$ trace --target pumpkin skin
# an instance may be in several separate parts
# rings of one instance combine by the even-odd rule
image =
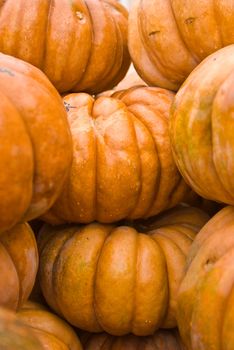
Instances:
[[[234,9],[232,0],[219,1],[207,0],[198,1],[188,0],[136,0],[133,4],[129,17],[129,49],[132,60],[139,75],[151,86],[157,86],[177,91],[183,82],[198,64],[208,56],[221,48],[234,43],[233,21],[234,19]]]
[[[9,311],[4,309],[5,308],[0,308],[0,346],[1,350],[39,350],[43,350],[43,348],[39,341],[30,330],[30,329],[20,322],[17,318],[15,313]]]
[[[0,235],[0,262],[1,268],[0,291],[0,306],[15,310],[22,306],[29,296],[32,290],[35,280],[38,268],[38,255],[37,244],[33,232],[27,223],[23,223],[17,225],[12,229]]]
[[[28,301],[19,311],[17,314],[18,319],[24,324],[30,328],[35,335],[40,341],[42,345],[44,350],[82,350],[82,347],[78,338],[71,326],[57,316],[48,311],[47,309],[39,304]]]
[[[58,314],[63,316],[69,323],[81,329],[92,332],[101,332],[105,331],[113,335],[124,335],[130,333],[143,336],[152,334],[159,328],[172,328],[176,326],[175,313],[177,289],[183,276],[186,256],[188,250],[195,235],[209,218],[206,214],[194,208],[171,210],[154,222],[150,221],[148,234],[139,233],[134,227],[124,226],[119,227],[95,223],[85,226],[73,226],[51,227],[47,224],[39,234],[38,242],[40,255],[39,279],[42,291],[47,302]],[[146,223],[143,224],[146,232]]]
[[[234,237],[233,233],[234,225],[234,207],[226,207],[213,217],[203,228],[197,236],[192,246],[188,257],[186,274],[179,290],[177,317],[182,338],[189,349],[194,350],[209,349],[222,350],[220,349],[230,350],[234,348],[234,336],[233,332],[234,326],[233,272],[234,268],[233,264],[234,258]]]
[[[0,108],[1,112],[0,123],[0,136],[1,140],[0,147],[0,167],[1,171],[0,178],[0,233],[9,229],[19,222],[26,221],[39,216],[48,210],[58,196],[69,170],[72,152],[71,138],[64,107],[56,90],[42,72],[29,64],[10,56],[0,54]]]
[[[87,91],[94,93],[113,87],[123,78],[128,69],[130,62],[127,46],[127,26],[128,14],[124,7],[115,0],[75,0],[71,1],[63,0],[46,1],[42,0],[19,0],[16,7],[14,1],[8,0],[0,3],[1,16],[0,21],[0,51],[6,54],[14,56],[32,64],[40,69],[45,73],[59,92],[71,91]]]
[[[205,60],[193,71],[177,94],[172,106],[170,131],[172,144],[175,160],[182,175],[195,192],[207,199],[223,202],[229,204],[234,204],[234,178],[232,175],[234,172],[234,161],[233,163],[234,145],[232,132],[233,126],[233,111],[234,99],[233,92],[234,76],[233,72],[234,68],[234,44],[222,49],[210,56]]]
[[[177,331],[171,330],[159,330],[154,335],[146,337],[138,337],[133,335],[129,335],[121,337],[116,337],[109,335],[106,333],[96,334],[92,334],[86,333],[81,336],[81,341],[85,350],[149,350],[183,350],[179,335],[178,335]]]
[[[177,169],[172,156],[168,128],[169,111],[174,94],[166,90],[147,87],[140,87],[114,93],[113,97],[98,97],[96,100],[88,94],[70,94],[63,99],[68,111],[68,118],[73,138],[73,162],[69,178],[61,195],[49,213],[42,218],[51,224],[64,223],[89,223],[96,220],[103,223],[113,223],[125,218],[133,219],[150,217],[164,210],[174,206],[181,201],[188,189]]]

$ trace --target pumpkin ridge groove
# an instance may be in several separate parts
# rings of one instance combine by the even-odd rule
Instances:
[[[96,299],[95,295],[96,287],[96,283],[98,272],[98,266],[101,258],[102,252],[106,243],[107,238],[111,235],[113,231],[111,229],[108,234],[104,239],[102,244],[100,248],[100,251],[97,258],[96,263],[96,267],[94,272],[93,285],[93,301],[92,303],[94,316],[99,327],[102,328],[103,331],[104,329],[102,325],[99,321],[98,314],[96,308]]]
[[[44,70],[46,62],[47,50],[47,39],[49,26],[49,22],[52,14],[52,10],[54,2],[54,0],[49,0],[48,10],[47,19],[44,32],[44,48],[41,63],[43,64],[39,66],[41,66],[42,70]]]
[[[134,281],[133,286],[133,291],[134,295],[133,300],[133,305],[132,316],[130,324],[130,329],[134,329],[135,318],[136,314],[137,298],[136,292],[138,283],[138,266],[139,258],[138,260],[139,250],[139,241],[140,235],[138,234],[136,235],[135,246],[135,254],[134,258],[135,262]]]
[[[160,186],[161,178],[161,160],[158,154],[158,148],[157,143],[146,121],[140,115],[140,113],[133,113],[133,114],[143,125],[148,131],[152,138],[155,148],[155,152],[157,156],[158,162],[158,168],[157,170],[158,174],[155,179],[154,191],[153,191],[155,194],[154,198],[152,198],[152,203],[150,203],[149,207],[145,212],[144,216],[147,216],[148,213],[151,212],[152,208],[157,200],[159,190]],[[134,106],[138,104],[136,103],[132,105],[130,106]],[[148,105],[147,106],[150,110],[150,105]]]

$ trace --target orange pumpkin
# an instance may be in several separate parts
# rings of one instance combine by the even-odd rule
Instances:
[[[140,336],[153,334],[159,327],[172,328],[176,326],[175,314],[177,291],[184,273],[185,259],[190,246],[195,235],[208,219],[206,214],[194,208],[186,208],[182,209],[173,209],[154,222],[150,221],[147,234],[140,233],[132,227],[124,226],[119,227],[95,223],[85,226],[73,226],[51,227],[46,225],[39,234],[40,267],[39,274],[41,288],[47,303],[59,314],[76,327],[92,332],[107,332],[114,335],[124,335],[130,332]],[[144,231],[147,231],[147,223],[144,223]]]
[[[29,220],[42,214],[48,210],[58,196],[68,172],[71,160],[71,139],[65,111],[60,97],[55,89],[43,73],[29,64],[12,57],[0,54],[0,139],[0,167],[1,171],[0,178],[0,232],[10,228],[20,221]]]
[[[0,281],[0,306],[15,310],[21,306],[28,298],[32,290],[35,280],[38,267],[38,254],[36,241],[33,233],[30,227],[27,223],[23,223],[17,225],[12,229],[0,235],[0,264],[1,268]]]
[[[233,287],[234,269],[234,207],[226,207],[213,217],[203,228],[197,236],[188,255],[187,270],[186,274],[179,291],[177,317],[181,335],[185,343],[190,350],[214,349],[219,350],[223,349],[228,350],[234,349],[234,291]]]
[[[86,333],[81,336],[81,341],[84,347],[84,350],[182,350],[184,349],[181,343],[180,338],[177,331],[159,330],[154,335],[146,337],[138,337],[133,335],[129,335],[121,337],[116,337],[109,335],[106,333],[96,334],[92,334]]]
[[[14,313],[4,309],[0,307],[0,349],[3,350],[45,350],[42,346],[39,341],[30,330],[30,329],[23,324],[19,321]]]
[[[234,204],[234,140],[232,131],[234,126],[234,97],[233,93],[234,81],[234,44],[222,49],[210,56],[199,65],[191,74],[178,92],[172,105],[171,122],[171,138],[175,159],[181,173],[189,185],[200,195],[205,198],[230,204]]]
[[[99,97],[95,100],[92,96],[85,94],[70,94],[63,99],[68,111],[68,118],[73,138],[73,163],[69,178],[60,197],[49,213],[43,219],[52,224],[66,222],[89,223],[95,220],[105,223],[115,222],[125,218],[137,219],[150,217],[164,210],[174,206],[181,201],[188,189],[181,177],[176,167],[172,155],[168,127],[169,111],[174,94],[166,90],[147,87],[139,87],[115,93],[113,97]]]
[[[132,7],[129,18],[129,48],[132,59],[137,70],[141,77],[150,85],[157,86],[173,90],[177,90],[191,72],[204,58],[223,47],[234,43],[234,33],[233,29],[234,13],[233,0],[227,0],[218,1],[208,0],[202,0],[198,1],[188,0],[135,0]]]
[[[53,314],[39,304],[28,302],[18,311],[17,315],[18,319],[30,329],[40,341],[42,345],[44,350],[82,350],[82,347],[78,338],[71,326],[57,316]]]
[[[17,0],[17,5],[13,0],[8,0],[0,3],[1,16],[0,21],[0,51],[19,58],[41,69],[60,92],[72,90],[77,91],[99,92],[114,86],[124,77],[128,69],[130,61],[127,48],[127,22],[128,14],[124,7],[115,0],[75,0],[71,1],[63,0],[46,1],[42,0]]]

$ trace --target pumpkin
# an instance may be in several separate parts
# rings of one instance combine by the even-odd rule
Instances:
[[[123,90],[125,90],[135,86],[146,86],[145,82],[140,78],[133,66],[134,65],[131,65],[125,77],[119,83],[115,88],[114,86],[114,90],[118,91]]]
[[[23,324],[19,321],[14,313],[4,309],[5,308],[0,308],[0,349],[3,350],[43,350],[43,348],[39,341],[30,330],[30,329]]]
[[[96,220],[103,223],[113,223],[125,218],[137,219],[150,217],[164,210],[174,206],[181,201],[188,189],[179,173],[172,157],[168,126],[169,111],[174,94],[164,89],[145,87],[139,87],[116,93],[111,97],[102,96],[95,99],[87,94],[70,94],[63,99],[68,112],[68,118],[73,138],[73,162],[69,178],[65,185],[61,195],[50,212],[42,218],[46,221],[53,224],[66,222],[89,223]]]
[[[206,214],[194,208],[174,209],[159,217],[155,222],[150,221],[148,234],[138,232],[135,228],[128,226],[117,226],[94,223],[88,225],[52,227],[46,224],[39,234],[38,241],[40,256],[39,278],[42,291],[47,302],[54,311],[63,317],[71,324],[81,329],[91,332],[101,332],[105,331],[113,335],[124,335],[130,333],[142,336],[153,334],[158,328],[172,328],[176,326],[175,314],[177,290],[184,273],[185,262],[187,253],[195,235],[208,219]],[[147,222],[144,222],[144,231],[147,231]]]
[[[19,308],[28,298],[32,290],[35,280],[38,267],[38,253],[36,241],[33,232],[27,223],[23,223],[17,225],[10,230],[0,235],[0,264],[1,268],[0,289],[0,306],[15,310]]]
[[[232,0],[219,1],[207,0],[196,1],[190,0],[135,0],[129,15],[129,48],[131,57],[136,68],[141,77],[150,85],[157,86],[177,91],[186,78],[199,63],[208,56],[221,48],[234,43],[233,21],[234,19],[234,9]]]
[[[0,53],[0,139],[0,167],[1,171],[0,178],[0,232],[10,229],[17,223],[35,218],[48,210],[58,196],[65,179],[68,173],[72,154],[71,138],[64,107],[57,92],[43,73],[31,65],[20,60]]]
[[[46,308],[38,304],[31,302],[26,302],[17,314],[18,319],[27,326],[28,326],[35,335],[40,341],[43,346],[43,349],[48,350],[82,350],[82,347],[78,338],[71,326],[57,316],[48,311]]]
[[[171,330],[159,330],[154,335],[146,337],[139,337],[132,335],[128,335],[121,337],[116,337],[106,334],[108,333],[94,334],[85,334],[81,335],[81,341],[84,347],[84,350],[160,350],[183,350],[183,348],[177,331]]]
[[[234,295],[233,288],[234,266],[234,207],[229,206],[223,209],[208,222],[198,234],[192,246],[188,257],[186,273],[179,291],[178,302],[177,317],[181,335],[189,350],[193,350],[212,349],[219,350],[223,349],[230,350],[234,349]]]
[[[234,84],[234,44],[222,49],[205,59],[190,75],[177,94],[172,106],[170,132],[173,150],[176,162],[182,175],[195,192],[207,199],[223,202],[229,204],[234,204],[234,161],[233,163],[234,155],[233,129],[234,125],[233,118],[234,114],[233,110],[234,102],[233,88]]]
[[[128,69],[130,61],[127,46],[127,24],[128,14],[124,7],[115,0],[75,0],[71,1],[63,0],[46,1],[42,0],[18,0],[16,5],[14,1],[8,0],[1,3],[0,8],[1,12],[0,25],[0,51],[19,58],[41,69],[60,92],[71,91],[81,91],[98,92],[115,86],[124,76]]]

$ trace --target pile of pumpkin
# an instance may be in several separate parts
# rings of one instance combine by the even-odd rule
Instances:
[[[0,349],[5,350],[111,350],[234,350],[234,193],[234,1],[135,0],[129,14],[117,0],[16,0],[0,1],[0,274]],[[131,59],[138,74],[133,69],[126,75]]]

